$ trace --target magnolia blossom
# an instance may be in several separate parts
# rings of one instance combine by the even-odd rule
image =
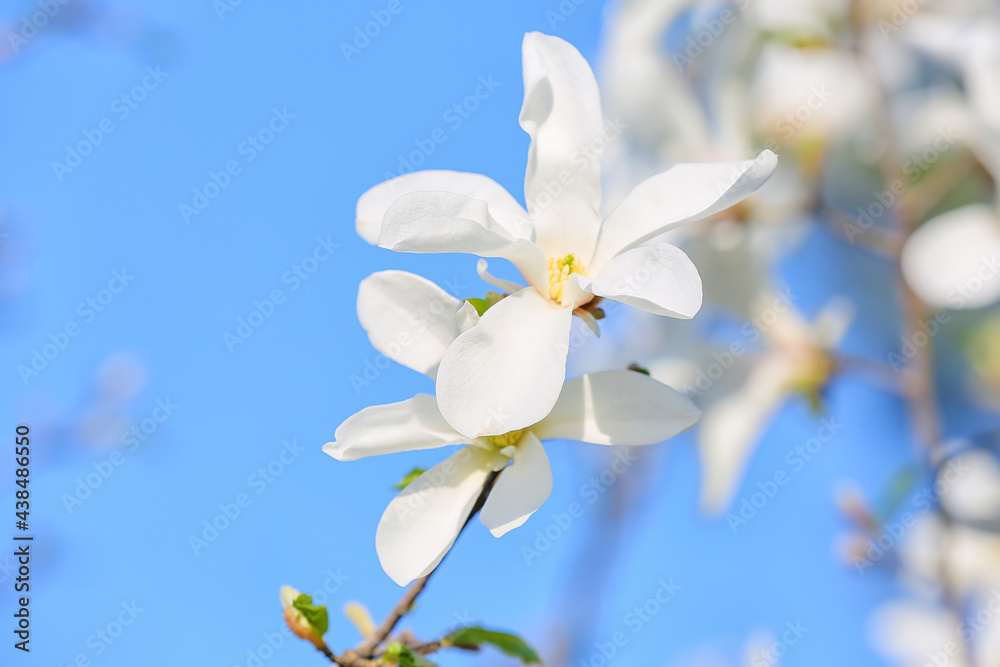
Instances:
[[[542,440],[571,439],[595,444],[637,446],[661,442],[691,427],[700,415],[698,409],[679,393],[639,372],[624,371],[589,374],[565,382],[550,410],[532,425],[501,434],[471,438],[454,429],[443,417],[433,396],[422,393],[402,402],[365,408],[337,427],[334,441],[324,445],[324,451],[342,462],[373,455],[460,445],[467,445],[412,481],[388,506],[376,531],[376,549],[385,572],[401,586],[430,573],[446,554],[460,532],[492,473],[500,473],[481,511],[480,520],[498,537],[524,523],[548,497],[552,488],[552,474]],[[358,314],[373,343],[382,353],[417,371],[432,374],[453,339],[479,326],[476,311],[418,275],[388,270],[371,276],[360,284]],[[475,377],[468,390],[475,390]]]
[[[942,562],[948,568],[952,588],[961,596],[973,595],[977,590],[988,591],[1000,586],[1000,535],[988,529],[1000,520],[1000,466],[992,455],[982,450],[971,450],[957,456],[941,467],[937,474],[934,489],[951,521],[946,525],[939,515],[926,513],[920,516],[916,524],[903,538],[900,550],[900,559],[910,576],[923,581],[934,581],[939,578]]]
[[[976,664],[992,664],[988,662],[979,663],[973,662],[964,654],[962,632],[963,620],[951,611],[935,605],[932,601],[914,597],[895,601],[882,605],[871,621],[871,631],[876,649],[900,667],[924,667],[931,663],[931,656],[940,656],[941,664],[957,667],[971,667]]]
[[[469,438],[502,434],[539,422],[554,405],[565,377],[570,329],[574,312],[596,328],[589,311],[602,298],[614,299],[660,315],[691,319],[702,302],[701,280],[695,267],[680,249],[656,239],[667,230],[727,208],[756,190],[772,173],[778,159],[768,150],[755,159],[731,163],[679,165],[642,183],[602,222],[599,152],[614,138],[613,126],[605,126],[596,79],[579,51],[559,38],[529,32],[523,42],[525,98],[519,121],[531,138],[525,184],[526,212],[510,193],[486,176],[445,171],[419,172],[394,179],[373,188],[359,199],[357,229],[364,238],[396,251],[424,253],[467,253],[510,260],[520,271],[529,287],[491,277],[482,263],[479,274],[511,294],[485,312],[478,325],[460,335],[442,357],[437,376],[438,405],[447,422]]]
[[[980,204],[973,204],[949,211],[928,221],[915,232],[905,245],[902,256],[903,275],[914,292],[929,305],[936,308],[964,309],[985,307],[1000,301],[1000,216],[995,208]]]
[[[921,513],[902,537],[898,546],[903,579],[911,588],[909,595],[884,605],[875,615],[872,627],[877,648],[901,664],[921,667],[931,661],[953,665],[994,665],[1000,660],[1000,573],[1000,535],[982,528],[995,526],[1000,517],[1000,466],[990,453],[973,449],[957,456],[939,469],[934,488],[950,518],[947,525],[938,514]],[[941,606],[938,592],[946,584],[962,606],[962,616]],[[947,573],[948,582],[941,581],[942,572]],[[916,496],[926,503],[928,496]],[[915,501],[917,510],[925,509]]]
[[[716,3],[693,0],[620,0],[611,4],[602,54],[603,85],[609,109],[629,120],[623,141],[612,146],[616,187],[629,187],[636,173],[648,173],[652,167],[688,160],[725,160],[745,156],[755,145],[780,150],[784,158],[767,185],[739,210],[740,218],[777,227],[791,242],[802,231],[796,223],[813,210],[828,149],[848,132],[856,132],[871,116],[878,91],[852,52],[838,43],[836,30],[847,24],[851,4],[845,0],[757,0],[724,10]],[[676,27],[686,28],[679,37]]]
[[[762,299],[765,305],[757,319],[759,333],[768,349],[756,359],[743,386],[707,409],[699,434],[699,444],[703,465],[702,501],[707,510],[720,511],[726,507],[735,493],[754,447],[772,417],[786,400],[795,393],[804,393],[816,400],[836,367],[832,354],[846,332],[852,317],[851,309],[846,302],[835,300],[822,310],[812,323],[806,322],[785,298]]]
[[[929,305],[936,308],[971,309],[987,307],[1000,301],[1000,189],[994,203],[965,205],[937,216],[923,224],[907,242],[902,255],[903,275],[914,292]],[[982,13],[948,15],[941,13],[915,17],[912,25],[907,27],[907,38],[918,48],[958,69],[967,90],[970,121],[968,145],[996,182],[1000,174],[1000,13],[995,10]]]
[[[799,48],[788,44],[768,43],[763,48],[758,62],[753,94],[756,103],[755,116],[758,132],[773,139],[777,144],[799,144],[800,160],[808,157],[803,152],[809,149],[822,150],[871,113],[876,93],[860,62],[849,52],[836,48]]]
[[[612,159],[619,153],[633,149],[643,154],[653,153],[656,161],[716,159],[716,142],[701,103],[684,73],[692,58],[685,52],[668,54],[664,47],[664,35],[677,18],[694,4],[693,0],[617,0],[608,4],[600,57],[601,86],[609,112],[625,121],[625,141],[610,146]],[[643,160],[621,159],[615,170],[635,168],[651,173]],[[738,156],[745,156],[747,152],[739,149]]]

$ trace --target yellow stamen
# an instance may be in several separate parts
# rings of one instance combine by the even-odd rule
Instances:
[[[502,449],[508,446],[516,445],[519,441],[526,429],[521,429],[503,434],[494,436],[487,436],[483,438],[495,446],[499,449]]]
[[[586,275],[585,268],[582,263],[576,260],[572,253],[560,259],[552,258],[547,259],[548,272],[550,287],[549,293],[552,300],[561,304],[564,290],[570,275],[573,274]]]
[[[826,351],[818,349],[802,350],[798,357],[797,367],[787,383],[791,390],[806,395],[815,411],[819,411],[822,407],[822,394],[837,366],[836,360]]]

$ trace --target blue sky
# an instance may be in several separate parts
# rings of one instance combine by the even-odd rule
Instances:
[[[488,174],[520,197],[528,140],[515,121],[521,104],[520,43],[524,31],[542,30],[570,40],[593,63],[600,41],[601,1],[551,2],[466,3],[401,0],[392,15],[388,2],[288,3],[176,3],[149,1],[95,5],[75,30],[53,21],[0,68],[0,210],[4,217],[4,290],[0,306],[2,424],[30,423],[35,433],[32,489],[32,652],[28,657],[3,646],[3,664],[112,665],[246,665],[282,623],[277,589],[287,583],[309,593],[327,588],[334,651],[357,641],[338,610],[347,600],[362,600],[379,619],[401,593],[377,564],[373,531],[396,482],[411,467],[435,462],[433,452],[340,464],[321,452],[339,422],[360,408],[433,390],[429,380],[395,364],[369,373],[370,384],[351,383],[378,360],[355,316],[356,284],[372,271],[395,267],[418,272],[467,296],[482,295],[473,257],[398,255],[370,247],[353,234],[356,197],[406,162]],[[851,477],[877,492],[910,457],[902,405],[870,389],[847,383],[834,387],[830,409],[853,415],[835,437],[740,531],[698,514],[697,460],[689,436],[655,448],[640,473],[626,472],[592,503],[582,487],[610,464],[601,448],[556,442],[550,449],[556,476],[554,496],[525,526],[497,541],[476,523],[459,542],[408,622],[426,638],[467,619],[525,634],[544,653],[555,650],[558,627],[587,606],[589,579],[574,579],[579,548],[592,549],[602,509],[614,493],[635,494],[637,512],[620,526],[621,546],[606,560],[606,589],[573,664],[588,663],[619,630],[628,638],[612,662],[680,664],[711,649],[734,663],[746,639],[758,630],[780,635],[788,622],[809,628],[784,658],[787,665],[879,665],[865,637],[867,614],[890,593],[890,580],[872,571],[860,577],[837,559],[834,539],[843,526],[831,498],[839,481]],[[125,358],[145,369],[142,389],[115,410],[132,423],[156,426],[134,449],[88,443],[80,428],[98,404],[95,377],[102,365]],[[797,402],[787,408],[751,465],[741,496],[788,466],[785,453],[816,435],[820,423]],[[785,269],[800,282],[804,307],[814,309],[829,295],[822,268],[838,266],[835,243],[815,234]],[[263,665],[324,664],[310,646],[285,638]],[[681,587],[637,632],[632,609],[655,597],[663,579]],[[343,48],[374,15],[390,20],[368,44],[346,55]],[[190,541],[226,512],[243,498],[239,514],[199,550]],[[66,343],[36,376],[20,372],[50,339]],[[0,507],[14,507],[11,456],[0,456]],[[52,166],[81,142],[98,143],[70,171]],[[4,16],[16,23],[39,8],[31,3],[7,3]],[[485,82],[477,108],[463,115],[453,109]],[[241,319],[263,320],[244,341],[232,343]],[[531,559],[526,551],[548,530],[559,537]],[[553,529],[574,502],[584,510],[568,527]],[[0,587],[4,610],[14,605],[9,578]],[[102,479],[89,495],[76,488],[96,473]],[[440,656],[444,665],[473,664],[465,656]]]

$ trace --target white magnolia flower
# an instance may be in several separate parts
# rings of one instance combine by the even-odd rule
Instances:
[[[885,605],[876,612],[872,627],[878,649],[901,664],[921,667],[931,661],[947,658],[950,665],[994,665],[1000,658],[1000,625],[996,621],[1000,606],[1000,596],[996,574],[999,551],[996,536],[965,527],[946,529],[935,516],[923,515],[904,542],[902,557],[904,581],[911,584],[912,594]],[[926,599],[927,594],[939,590],[942,567],[949,573],[950,583],[966,611],[959,617],[951,610],[940,606],[939,598]],[[964,647],[971,651],[971,656],[963,655]]]
[[[763,31],[788,33],[794,36],[807,35],[817,35],[833,39],[836,35],[836,28],[846,22],[851,10],[850,0],[756,0],[750,8]]]
[[[906,598],[883,605],[878,610],[871,621],[871,631],[876,649],[900,667],[922,667],[932,663],[933,655],[950,667],[970,667],[970,662],[960,649],[963,645],[961,630],[962,626],[961,619],[949,610],[917,598]]]
[[[920,581],[934,581],[940,578],[942,563],[948,569],[951,587],[962,597],[979,590],[989,590],[1000,586],[1000,535],[989,529],[1000,521],[1000,466],[992,455],[986,451],[973,449],[953,458],[939,470],[934,488],[951,521],[946,525],[938,514],[923,514],[902,540],[900,559],[907,572]]]
[[[852,53],[836,48],[802,48],[780,43],[767,43],[763,47],[757,64],[753,88],[755,129],[763,136],[770,137],[779,145],[798,145],[801,153],[809,149],[821,151],[872,114],[877,93],[862,65]]]
[[[322,449],[338,460],[349,461],[372,455],[459,445],[467,445],[411,482],[387,507],[376,532],[376,549],[385,572],[401,586],[430,573],[445,555],[457,537],[492,472],[501,471],[480,513],[480,520],[498,537],[524,523],[551,494],[552,476],[542,440],[571,439],[597,444],[636,446],[661,442],[691,427],[700,415],[698,409],[679,393],[639,372],[624,371],[587,374],[564,383],[554,404],[535,424],[503,434],[469,439],[446,423],[433,396],[421,394],[402,402],[365,408],[337,427],[334,440]],[[463,329],[477,326],[475,311],[429,281],[407,272],[389,271],[374,274],[360,284],[358,313],[376,349],[414,370],[431,374],[451,341]],[[472,378],[468,391],[475,391],[476,378]]]
[[[956,457],[952,465],[955,473],[947,472],[955,479],[949,479],[945,473],[939,475],[939,482],[946,490],[942,495],[941,500],[950,517],[956,520],[970,523],[979,522],[988,523],[1000,520],[1000,463],[986,451],[973,449]],[[994,565],[1000,575],[1000,560]]]
[[[1000,190],[994,204],[972,204],[951,210],[924,223],[906,243],[901,257],[904,277],[915,293],[932,308],[973,309],[987,307],[1000,301]],[[951,15],[940,13],[917,16],[907,28],[907,37],[916,47],[956,68],[961,75],[967,92],[969,114],[972,118],[967,144],[996,182],[1000,174],[1000,17],[995,9],[989,12]]]
[[[754,136],[759,103],[752,95],[750,83],[757,64],[761,33],[744,12],[727,8],[725,24],[718,17],[719,5],[698,0],[619,0],[609,3],[600,58],[601,86],[608,113],[625,121],[622,139],[610,145],[604,163],[606,200],[619,201],[645,178],[677,163],[738,160],[752,154],[755,146],[778,147],[778,142],[769,134]],[[807,192],[796,167],[784,159],[766,185],[741,208],[735,217],[772,222],[789,220],[787,200],[801,201]],[[664,240],[675,242],[701,232],[711,235],[717,225],[677,230]],[[709,26],[724,25],[724,39],[720,38]],[[676,38],[678,26],[686,26],[686,38]],[[714,243],[712,237],[693,241]],[[704,47],[708,37],[715,43]]]
[[[699,435],[699,446],[703,467],[702,503],[708,511],[720,511],[728,505],[738,487],[752,452],[771,419],[786,400],[796,392],[817,396],[836,367],[832,354],[843,337],[852,319],[852,310],[847,302],[835,300],[820,312],[813,323],[806,322],[786,299],[761,299],[767,305],[756,320],[760,322],[759,329],[767,350],[757,358],[743,386],[738,390],[707,408]]]
[[[525,98],[519,122],[531,137],[525,185],[526,212],[504,188],[485,176],[445,171],[420,172],[395,178],[368,191],[358,202],[357,230],[364,238],[396,251],[426,253],[467,253],[510,260],[520,271],[530,286],[493,279],[480,264],[481,275],[512,294],[489,309],[476,327],[461,334],[441,359],[437,377],[438,404],[447,422],[468,437],[503,434],[539,422],[554,405],[564,379],[573,311],[593,324],[583,307],[599,298],[614,299],[660,315],[691,319],[703,301],[698,271],[682,251],[655,238],[670,229],[732,206],[756,190],[773,172],[778,158],[767,150],[756,159],[730,163],[679,165],[642,183],[602,222],[599,156],[617,129],[604,123],[597,84],[589,65],[574,47],[559,38],[529,32],[523,42]]]
[[[1000,466],[992,455],[985,451],[972,449],[958,455],[939,469],[934,488],[950,518],[947,523],[936,513],[924,513],[917,516],[916,523],[908,527],[899,544],[899,551],[902,580],[912,591],[911,595],[883,606],[875,616],[873,626],[877,646],[887,655],[906,665],[921,666],[930,663],[956,665],[994,665],[1000,660],[1000,591],[1000,535],[977,527],[995,526],[1000,516]],[[940,605],[940,590],[946,584],[962,610],[961,617]],[[941,581],[944,572],[948,581]]]
[[[694,0],[617,0],[608,4],[599,67],[602,89],[609,112],[625,121],[625,142],[613,144],[611,158],[624,150],[634,149],[642,153],[654,153],[658,161],[670,161],[716,159],[716,142],[706,114],[695,90],[684,74],[689,57],[685,52],[669,54],[664,47],[664,35],[682,13],[693,9]],[[615,169],[641,168],[648,175],[654,172],[640,160],[629,160],[623,155]],[[736,156],[744,156],[750,153],[740,150]],[[721,159],[730,159],[735,156],[723,155]]]
[[[949,211],[926,222],[906,241],[901,258],[901,267],[906,281],[916,294],[931,307],[957,309],[983,308],[1000,301],[1000,216],[995,208],[981,204],[972,204]]]

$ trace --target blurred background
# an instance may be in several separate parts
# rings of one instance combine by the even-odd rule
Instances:
[[[19,423],[31,427],[31,654],[4,645],[2,664],[299,666],[327,662],[308,644],[284,635],[278,588],[288,583],[330,607],[329,645],[337,652],[359,639],[339,609],[359,600],[380,620],[402,593],[378,566],[374,530],[402,475],[440,460],[431,451],[340,464],[320,451],[341,421],[363,407],[434,391],[430,380],[389,361],[371,347],[354,314],[357,284],[376,269],[420,272],[460,298],[484,295],[472,257],[400,255],[369,246],[354,233],[355,200],[374,183],[419,168],[486,173],[520,198],[529,137],[516,125],[522,97],[520,43],[525,31],[538,30],[570,40],[593,65],[620,133],[601,147],[608,210],[641,180],[678,162],[745,159],[768,147],[780,155],[779,173],[747,203],[675,234],[703,273],[707,305],[694,321],[666,323],[622,308],[608,314],[600,341],[582,333],[571,355],[571,373],[638,365],[691,396],[706,412],[694,431],[626,458],[605,448],[553,442],[554,494],[526,524],[498,541],[476,523],[463,536],[405,624],[424,638],[473,622],[522,634],[551,665],[1000,665],[1000,469],[996,461],[1000,399],[1000,233],[994,183],[1000,148],[1000,10],[994,2],[571,0],[472,3],[381,0],[338,3],[8,1],[0,14],[0,349],[0,413],[10,446],[0,458],[0,495],[14,536],[14,430]],[[13,629],[15,558],[0,555],[0,603]],[[437,655],[442,665],[512,662],[487,653]]]

